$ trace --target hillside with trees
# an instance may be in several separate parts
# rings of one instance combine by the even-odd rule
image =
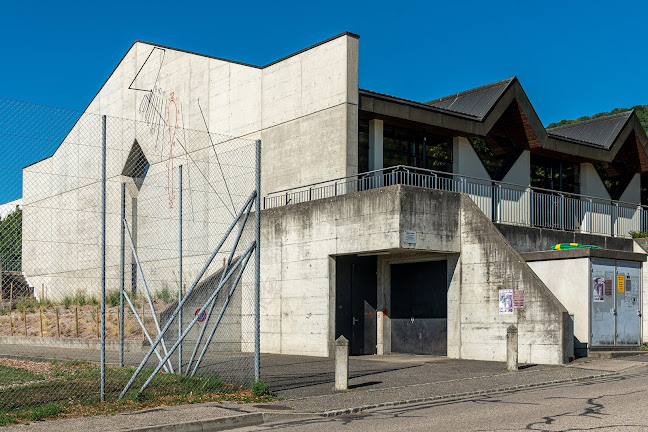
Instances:
[[[547,129],[554,127],[562,126],[574,123],[581,121],[590,120],[597,118],[620,113],[632,110],[635,110],[643,128],[648,134],[648,105],[636,105],[631,108],[615,108],[609,112],[603,112],[590,116],[586,116],[580,117],[575,120],[560,120],[559,122],[548,124]]]
[[[565,119],[558,122],[552,123],[547,126],[547,128],[551,128],[570,124],[578,122],[597,118],[621,113],[626,112],[634,109],[644,129],[648,132],[648,105],[637,105],[630,108],[616,108],[609,112],[603,112],[595,114],[591,116],[583,116],[578,118],[574,120],[569,120]]]

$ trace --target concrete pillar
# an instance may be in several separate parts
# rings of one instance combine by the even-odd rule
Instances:
[[[384,127],[383,120],[369,120],[369,170],[371,171],[381,169],[383,168],[383,129]]]
[[[340,336],[335,343],[335,390],[348,390],[349,371],[348,373],[349,365],[349,341],[344,336]]]
[[[507,343],[507,370],[518,371],[518,330],[516,326],[510,325],[507,329],[507,333],[506,337]]]

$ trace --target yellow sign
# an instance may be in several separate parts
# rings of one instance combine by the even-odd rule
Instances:
[[[625,291],[625,280],[623,275],[618,275],[617,278],[617,292],[622,293],[626,292]]]

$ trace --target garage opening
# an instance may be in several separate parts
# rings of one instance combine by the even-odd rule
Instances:
[[[410,353],[414,354],[447,355],[447,260],[425,262],[396,264],[391,264],[391,351],[395,353]]]

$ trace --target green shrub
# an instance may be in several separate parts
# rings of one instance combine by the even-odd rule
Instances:
[[[113,289],[115,290],[109,290],[106,294],[106,305],[109,307],[114,307],[119,305],[120,301],[120,293],[118,289]]]
[[[262,380],[255,379],[251,384],[250,387],[253,396],[258,397],[272,395],[272,394],[269,388],[269,385]]]
[[[170,291],[168,285],[164,284],[163,288],[155,294],[155,298],[162,301],[166,303],[173,301],[175,297]]]
[[[645,231],[630,231],[629,234],[630,234],[632,238],[648,238],[648,230],[643,230]]]

